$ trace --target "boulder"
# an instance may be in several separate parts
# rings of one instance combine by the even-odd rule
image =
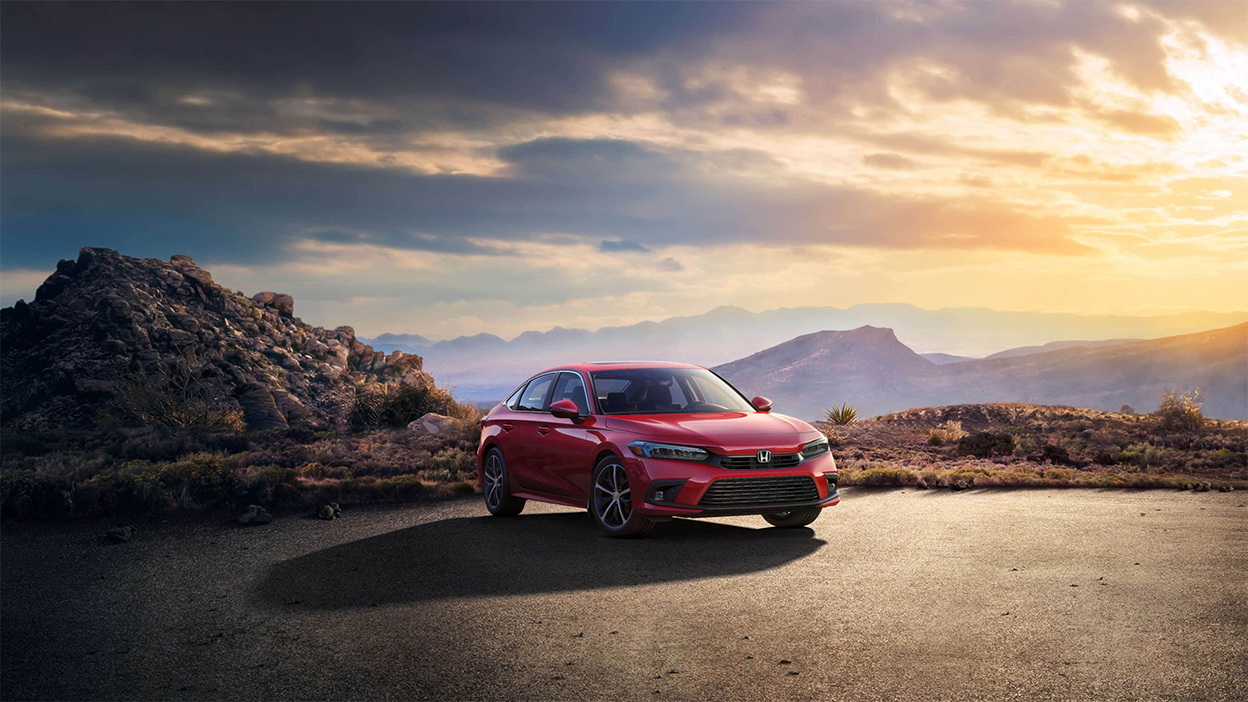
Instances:
[[[252,301],[262,306],[273,307],[280,315],[288,317],[293,316],[294,300],[291,295],[266,291],[258,293],[252,297]]]
[[[109,543],[125,543],[131,541],[137,533],[138,529],[131,524],[122,523],[115,527],[108,529],[106,533],[106,538]]]
[[[262,506],[256,505],[249,505],[244,512],[238,519],[238,524],[246,526],[264,525],[273,522],[273,516],[265,510]]]
[[[431,412],[408,424],[408,430],[420,435],[445,435],[456,431],[461,425],[461,420]]]
[[[339,518],[341,515],[341,510],[338,503],[334,502],[322,506],[318,512],[318,518],[325,520],[333,520]]]

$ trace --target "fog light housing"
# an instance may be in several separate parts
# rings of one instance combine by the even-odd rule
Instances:
[[[655,504],[664,504],[673,505],[686,481],[684,480],[667,480],[653,483],[650,487],[648,492],[649,496],[646,501]]]

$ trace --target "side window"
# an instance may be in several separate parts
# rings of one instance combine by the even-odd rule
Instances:
[[[514,391],[506,400],[503,404],[511,409],[516,409],[518,400],[519,400],[521,394],[525,388],[525,385],[522,385]]]
[[[562,372],[551,400],[552,403],[559,400],[571,400],[575,403],[582,414],[589,414],[588,400],[583,381],[579,373],[571,372]]]
[[[556,377],[556,374],[549,374],[537,378],[529,382],[522,394],[521,400],[516,408],[519,411],[543,411],[545,407],[545,400],[549,390]]]

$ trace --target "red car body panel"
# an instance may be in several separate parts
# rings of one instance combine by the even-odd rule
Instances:
[[[726,514],[764,513],[768,509],[717,509],[698,507],[705,493],[715,481],[757,477],[812,476],[818,493],[818,502],[802,503],[801,507],[828,507],[840,503],[836,488],[837,465],[830,451],[804,460],[790,468],[732,469],[708,462],[637,457],[627,448],[631,442],[641,440],[699,447],[716,456],[753,456],[762,448],[778,454],[800,454],[803,447],[823,434],[802,420],[768,412],[739,412],[609,415],[598,412],[590,371],[666,367],[701,369],[688,364],[620,363],[616,364],[576,364],[556,367],[537,373],[519,386],[546,374],[566,371],[578,374],[589,391],[590,415],[577,420],[556,417],[546,411],[517,411],[500,402],[481,420],[482,430],[478,453],[479,469],[489,449],[499,448],[508,467],[510,492],[516,497],[584,508],[588,506],[591,471],[608,452],[622,459],[635,495],[648,496],[653,482],[685,480],[676,498],[666,497],[661,505],[634,498],[633,509],[653,518]]]

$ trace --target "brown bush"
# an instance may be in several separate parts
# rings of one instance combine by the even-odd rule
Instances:
[[[1160,419],[1160,428],[1166,431],[1199,431],[1204,425],[1205,419],[1201,411],[1202,404],[1200,391],[1181,392],[1177,390],[1162,393],[1160,406],[1155,413]]]

